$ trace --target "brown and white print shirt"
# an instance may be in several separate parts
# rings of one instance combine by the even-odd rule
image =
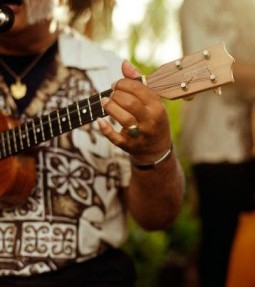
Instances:
[[[109,246],[119,247],[127,237],[125,209],[122,204],[121,193],[122,188],[127,186],[130,175],[130,168],[127,154],[111,144],[100,132],[96,123],[93,122],[45,142],[36,147],[36,162],[37,182],[31,193],[24,204],[12,209],[0,209],[0,275],[27,275],[55,270],[69,263],[84,261],[101,253]],[[93,80],[98,87],[101,79],[96,79],[96,72],[87,73],[76,68],[65,68],[57,55],[56,61],[52,68],[54,73],[50,74],[40,87],[35,97],[24,113],[24,117],[28,118],[48,113],[54,110],[63,108],[75,101],[86,98],[97,92]],[[9,92],[2,79],[0,79],[0,109],[16,109],[9,96]],[[103,70],[109,78],[109,70],[98,68],[100,77]],[[101,57],[106,57],[102,50]],[[77,43],[84,41],[80,38]]]

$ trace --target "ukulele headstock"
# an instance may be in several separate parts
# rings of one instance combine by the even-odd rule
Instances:
[[[216,89],[225,84],[234,82],[232,67],[234,60],[232,56],[227,52],[223,42],[198,52],[194,53],[172,62],[167,63],[163,65],[148,77],[146,77],[148,86],[162,97],[169,99],[188,98],[193,94],[195,94],[205,90]]]

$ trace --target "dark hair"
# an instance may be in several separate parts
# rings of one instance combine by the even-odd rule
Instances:
[[[71,10],[72,11],[76,14],[81,14],[86,9],[91,7],[92,3],[93,0],[68,0],[68,3]]]

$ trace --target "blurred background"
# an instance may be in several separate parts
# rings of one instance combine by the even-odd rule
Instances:
[[[71,0],[74,13],[70,24],[106,48],[114,51],[122,57],[131,61],[143,74],[148,75],[157,69],[161,64],[177,59],[182,55],[178,14],[182,0],[101,0],[92,0],[92,9],[85,9],[84,0]],[[135,260],[138,273],[137,287],[194,287],[198,286],[196,277],[197,255],[199,247],[200,231],[199,222],[196,212],[196,195],[189,183],[186,191],[184,203],[180,214],[174,226],[165,232],[157,232],[147,233],[142,230],[130,219],[131,230],[128,242],[124,247]],[[183,100],[165,101],[172,127],[171,131],[178,153],[178,147],[180,131],[180,110]],[[189,164],[181,158],[187,180],[189,179]]]

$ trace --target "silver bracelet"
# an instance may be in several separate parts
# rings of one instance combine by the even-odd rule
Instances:
[[[158,159],[152,162],[146,163],[139,163],[132,160],[131,161],[132,165],[136,168],[140,170],[148,170],[156,168],[157,166],[170,156],[173,150],[173,146],[171,144],[171,147]]]

